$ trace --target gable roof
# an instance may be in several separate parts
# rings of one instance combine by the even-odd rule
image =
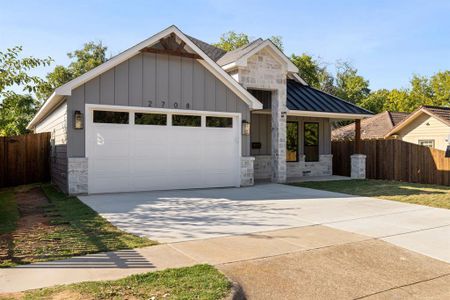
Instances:
[[[396,125],[404,119],[409,115],[409,113],[397,112],[393,112],[385,111],[374,116],[370,118],[365,119],[361,121],[361,139],[384,139],[384,136]],[[355,124],[353,123],[348,125],[334,129],[331,135],[333,140],[353,140],[355,135]]]
[[[373,113],[344,100],[324,92],[291,79],[287,79],[287,106],[290,111],[302,111],[335,114],[337,118],[339,114],[346,115],[349,117],[352,115],[356,118],[363,118],[372,116]]]
[[[394,128],[385,135],[385,139],[392,135],[396,133],[404,128],[416,119],[422,114],[426,114],[437,119],[442,122],[448,126],[450,126],[450,107],[426,106],[421,106],[413,112],[406,118],[401,122],[397,124]]]
[[[205,42],[188,35],[186,35],[189,39],[207,55],[215,62],[216,62],[227,53],[226,51],[220,48],[214,46]]]
[[[172,25],[158,33],[132,47],[115,56],[106,62],[89,71],[61,86],[56,89],[39,110],[27,126],[30,130],[39,121],[55,108],[65,97],[71,95],[72,90],[125,61],[138,54],[145,48],[153,45],[163,38],[173,33],[189,47],[195,53],[199,55],[202,59],[197,61],[200,63],[220,80],[229,88],[234,92],[245,102],[249,105],[250,109],[262,109],[262,104],[218,65],[196,44],[198,44],[212,55],[219,55],[217,50],[217,54],[213,54],[216,50],[206,46],[205,43],[198,40],[195,43],[182,32],[176,26]]]
[[[217,63],[221,66],[223,66],[233,62],[240,58],[247,53],[263,42],[264,41],[260,38],[257,39],[253,41],[234,50],[225,53],[221,58],[217,60]]]

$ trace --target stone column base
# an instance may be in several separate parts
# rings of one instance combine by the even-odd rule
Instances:
[[[254,163],[255,157],[241,157],[241,171],[240,186],[250,186],[254,185]]]
[[[351,178],[356,179],[366,179],[366,155],[360,154],[354,154],[352,155],[351,156]]]
[[[68,193],[71,195],[84,194],[88,194],[88,158],[68,158],[68,177],[67,175],[68,183]]]

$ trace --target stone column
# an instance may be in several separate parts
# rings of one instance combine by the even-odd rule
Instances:
[[[271,151],[272,169],[272,182],[278,183],[282,183],[286,182],[286,123],[287,119],[286,98],[286,89],[284,85],[284,88],[281,87],[272,93],[272,130],[271,135],[272,139],[271,143],[272,147]]]
[[[68,193],[71,195],[84,194],[88,193],[88,158],[81,157],[79,158],[68,158]]]
[[[255,157],[241,157],[241,177],[240,186],[250,186],[254,185],[254,165]]]
[[[351,155],[351,178],[356,179],[365,179],[366,177],[366,155],[360,154],[355,154]]]

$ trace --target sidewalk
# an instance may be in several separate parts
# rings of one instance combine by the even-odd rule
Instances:
[[[341,278],[358,278],[373,277],[372,286],[364,291],[359,290],[353,295],[359,295],[396,287],[400,283],[412,283],[425,280],[432,280],[450,273],[450,264],[443,262],[397,247],[376,239],[324,226],[317,225],[282,230],[167,244],[139,249],[102,253],[53,262],[40,263],[8,269],[0,269],[0,292],[13,292],[55,285],[85,281],[118,279],[132,274],[193,265],[199,263],[207,263],[215,265],[230,277],[243,285],[244,289],[255,296],[270,295],[270,288],[276,284],[294,289],[308,291],[329,288],[331,283],[324,284],[320,279],[315,283],[305,281],[305,274],[310,278],[321,277],[335,284],[340,284]],[[344,280],[342,289],[351,294],[352,280]],[[397,280],[398,272],[403,272],[402,279]],[[267,289],[260,289],[262,284]],[[392,284],[388,283],[392,276]],[[305,290],[305,283],[309,284]]]

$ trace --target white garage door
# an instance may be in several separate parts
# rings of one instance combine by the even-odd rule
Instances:
[[[219,114],[205,112],[159,111],[125,111],[107,110],[103,108],[87,108],[86,149],[89,164],[88,169],[89,193],[123,192],[212,187],[239,186],[240,168],[240,123],[238,114]]]

